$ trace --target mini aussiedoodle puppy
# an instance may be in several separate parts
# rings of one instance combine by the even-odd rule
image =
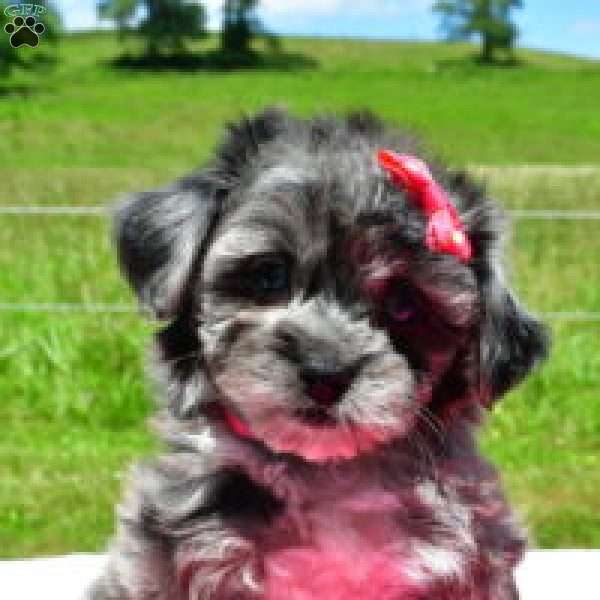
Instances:
[[[165,454],[137,467],[119,514],[119,528],[106,571],[89,594],[95,600],[506,600],[518,597],[512,573],[526,542],[504,499],[494,469],[479,455],[474,435],[485,409],[525,376],[546,351],[544,328],[521,308],[503,281],[500,259],[503,218],[499,208],[465,176],[428,159],[412,137],[388,130],[369,114],[301,120],[273,108],[232,126],[209,165],[163,189],[135,195],[116,211],[117,244],[123,270],[142,302],[166,323],[156,337],[156,364],[166,400],[156,422],[169,448]]]

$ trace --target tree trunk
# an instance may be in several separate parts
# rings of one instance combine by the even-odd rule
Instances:
[[[480,55],[482,62],[487,63],[492,63],[494,59],[494,45],[490,35],[483,33],[482,36],[482,42],[481,55]]]

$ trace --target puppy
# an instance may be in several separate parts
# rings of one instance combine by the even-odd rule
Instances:
[[[518,597],[512,573],[524,550],[525,538],[505,502],[494,469],[479,455],[474,436],[485,409],[523,378],[547,351],[545,328],[521,308],[505,285],[499,261],[504,220],[498,207],[463,174],[453,172],[429,159],[413,138],[387,129],[369,113],[301,120],[273,108],[232,126],[209,165],[163,189],[135,195],[116,211],[116,236],[122,269],[140,299],[165,325],[156,336],[156,367],[166,398],[156,422],[169,450],[138,468],[119,512],[119,528],[106,571],[88,595],[95,600],[506,600]]]

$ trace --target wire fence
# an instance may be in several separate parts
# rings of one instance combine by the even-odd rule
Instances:
[[[74,216],[105,217],[110,214],[110,210],[102,206],[0,206],[0,215],[33,216]],[[600,210],[573,210],[517,209],[508,211],[509,216],[517,220],[600,220]]]
[[[34,313],[135,314],[142,312],[140,308],[133,304],[81,303],[58,302],[54,303],[12,303],[0,302],[0,312]],[[105,206],[75,206],[69,205],[57,206],[31,205],[29,206],[0,206],[0,215],[30,216],[97,217],[106,217],[111,213]],[[508,211],[510,217],[516,220],[556,220],[561,221],[600,220],[600,210],[557,210],[530,209]],[[539,315],[546,319],[556,321],[585,322],[600,322],[600,311],[562,311],[558,312],[543,312]]]
[[[31,216],[49,215],[50,216],[89,216],[96,217],[109,215],[109,211],[106,207],[100,206],[46,206],[40,205],[38,206],[0,206],[0,215]]]

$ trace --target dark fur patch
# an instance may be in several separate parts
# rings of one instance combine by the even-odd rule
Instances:
[[[240,470],[228,469],[218,473],[218,478],[213,484],[213,490],[210,499],[202,509],[204,515],[218,514],[226,519],[242,519],[250,522],[259,521],[267,522],[282,512],[285,503],[275,497],[269,489],[253,481],[247,474]]]

